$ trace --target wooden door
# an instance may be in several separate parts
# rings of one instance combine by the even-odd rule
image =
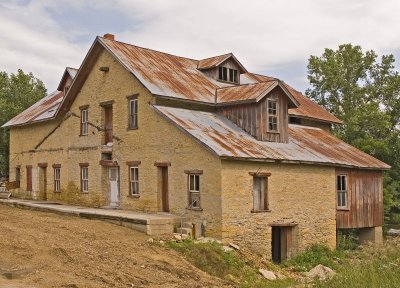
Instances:
[[[105,131],[105,144],[110,143],[114,142],[113,141],[112,134],[113,136],[113,112],[112,105],[108,105],[110,106],[104,106],[105,116],[105,125],[104,123]]]
[[[109,199],[110,206],[117,207],[119,206],[120,199],[119,198],[119,178],[118,167],[110,167],[109,170],[109,191],[110,201]]]
[[[165,212],[169,212],[169,208],[168,189],[168,167],[162,167],[161,170],[161,179],[162,183],[161,184],[162,202],[162,211]]]
[[[278,263],[279,263],[282,261],[281,254],[281,228],[279,227],[272,227],[272,239],[271,243],[272,253],[272,258],[273,262]]]
[[[45,167],[41,167],[39,171],[39,190],[41,194],[41,197],[39,197],[43,200],[47,200],[47,168]]]

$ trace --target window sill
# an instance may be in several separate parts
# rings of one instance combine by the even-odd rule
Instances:
[[[83,137],[88,136],[88,134],[79,134],[79,137]]]
[[[203,211],[203,209],[199,207],[198,208],[196,207],[186,207],[186,210],[197,211]]]
[[[272,212],[272,211],[268,209],[269,210],[251,210],[251,213],[263,213]]]
[[[344,207],[337,207],[337,209],[336,207],[337,211],[350,211],[350,208]]]
[[[89,191],[81,191],[81,194],[89,194]]]
[[[141,197],[139,196],[141,195],[137,194],[132,195],[134,194],[131,194],[127,195],[127,197],[137,199]]]
[[[53,191],[53,193],[57,194],[61,194],[61,191]]]
[[[138,130],[138,127],[131,127],[133,128],[129,127],[128,126],[127,131],[134,130]]]

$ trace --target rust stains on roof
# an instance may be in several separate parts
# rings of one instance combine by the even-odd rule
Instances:
[[[300,92],[296,90],[289,85],[285,83],[283,84],[287,89],[300,104],[298,108],[289,109],[289,115],[325,121],[326,122],[338,124],[342,124],[342,121],[337,118],[322,107],[304,95]],[[242,75],[243,81],[241,82],[250,83],[259,83],[259,82],[276,80],[278,79],[266,76],[252,73],[247,73]]]
[[[241,72],[241,73],[245,73],[248,71],[246,69],[235,56],[231,53],[226,53],[228,54],[225,54],[208,58],[198,61],[198,65],[197,69],[202,70],[204,70],[217,67],[227,60],[231,58],[237,63],[240,68]]]
[[[259,141],[252,137],[237,126],[222,116],[212,112],[196,111],[178,108],[154,106],[156,110],[215,154],[220,157],[246,160],[265,161],[276,161],[284,163],[298,163],[315,164],[346,167],[353,167],[365,169],[376,169],[380,170],[389,169],[390,166],[338,139],[322,129],[297,125],[289,125],[289,143],[279,143]]]
[[[22,125],[28,124],[41,121],[47,120],[54,117],[57,110],[63,98],[64,94],[62,91],[55,91],[40,100],[30,107],[7,122],[1,127],[6,127]]]

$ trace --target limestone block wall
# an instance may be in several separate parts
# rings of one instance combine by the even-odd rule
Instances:
[[[336,245],[336,225],[335,218],[336,214],[335,197],[335,169],[331,167],[308,165],[264,163],[223,160],[222,165],[222,237],[225,242],[234,242],[255,252],[266,257],[271,257],[271,228],[269,224],[275,222],[289,223],[293,222],[297,223],[296,233],[299,252],[314,243],[325,244],[334,249]],[[268,180],[269,208],[271,212],[251,213],[253,206],[253,178],[248,173],[257,171],[262,172],[270,172],[271,175]]]

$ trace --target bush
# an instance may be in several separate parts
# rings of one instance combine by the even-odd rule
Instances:
[[[282,266],[287,267],[293,267],[294,271],[303,272],[308,271],[313,268],[319,264],[335,269],[337,268],[339,263],[344,257],[343,252],[337,250],[333,251],[325,245],[314,244],[306,249],[303,253],[300,254],[295,257],[288,260],[283,263]]]
[[[340,250],[354,250],[358,248],[359,247],[358,240],[358,233],[357,229],[340,229],[338,232],[337,245],[337,249]]]

